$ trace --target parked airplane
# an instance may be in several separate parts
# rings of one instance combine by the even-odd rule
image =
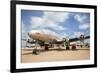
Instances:
[[[34,43],[38,44],[42,47],[43,46],[45,46],[45,50],[48,50],[49,47],[53,47],[53,44],[59,44],[57,45],[62,44],[64,45],[65,43],[66,48],[69,48],[70,44],[70,42],[79,41],[84,41],[84,39],[87,39],[91,37],[89,36],[85,36],[84,38],[84,35],[79,36],[81,37],[68,39],[66,38],[68,37],[64,38],[64,37],[59,35],[56,33],[52,31],[46,30],[33,30],[29,32],[28,35],[32,40],[28,39],[27,42],[30,43]],[[36,47],[37,49],[37,44]],[[66,44],[67,42],[67,46]],[[24,40],[25,40],[25,39],[24,38]]]

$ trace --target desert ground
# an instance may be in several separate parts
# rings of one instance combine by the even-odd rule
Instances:
[[[49,50],[45,51],[44,52],[44,48],[42,48],[38,47],[38,51],[39,49],[38,54],[39,55],[32,54],[32,52],[34,48],[22,48],[21,51],[21,63],[29,63],[42,62],[57,61],[65,61],[80,60],[85,60],[90,59],[90,48],[84,47],[80,48],[82,47],[77,47],[77,50],[73,50],[69,49],[71,50],[66,50],[65,47],[56,48],[58,47],[53,48],[49,48]]]

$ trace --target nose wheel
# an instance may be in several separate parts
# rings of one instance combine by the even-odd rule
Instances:
[[[36,42],[35,45],[35,49],[33,49],[32,54],[38,55],[39,53],[37,49],[38,42]]]
[[[39,54],[37,49],[34,49],[32,52],[32,54],[38,55]]]

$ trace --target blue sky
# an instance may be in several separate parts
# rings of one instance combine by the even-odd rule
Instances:
[[[58,12],[52,11],[45,11],[39,10],[41,11],[37,10],[39,11],[35,10],[21,10],[21,18],[22,32],[22,36],[23,38],[26,37],[28,32],[32,30],[36,30],[41,29],[49,30],[57,33],[62,36],[65,36],[69,38],[73,38],[79,36],[81,34],[89,35],[90,33],[90,15],[89,13],[75,12],[64,12],[56,11]]]

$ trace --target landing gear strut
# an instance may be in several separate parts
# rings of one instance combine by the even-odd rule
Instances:
[[[38,41],[37,43],[36,41],[35,45],[35,49],[33,49],[32,54],[38,55],[39,54],[37,48]]]
[[[66,50],[69,50],[71,48],[68,46],[66,46]]]
[[[65,44],[66,46],[66,50],[69,50],[70,49],[69,45],[70,46],[69,40],[66,40]]]
[[[32,54],[38,55],[37,49],[34,49],[32,52]]]
[[[48,47],[50,45],[46,44],[45,45],[45,50],[49,50]]]

